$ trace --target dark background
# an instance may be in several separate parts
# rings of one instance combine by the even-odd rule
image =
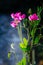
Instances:
[[[42,1],[38,0],[0,0],[0,13],[9,13],[18,11],[27,12],[29,8],[31,8],[36,11],[36,7],[41,5],[42,7],[43,1],[41,0]]]

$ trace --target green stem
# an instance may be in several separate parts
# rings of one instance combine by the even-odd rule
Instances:
[[[29,43],[30,37],[29,30],[27,28],[27,31],[28,41]]]
[[[35,63],[35,50],[33,48],[32,53],[32,65],[36,64]]]
[[[35,51],[33,47],[33,41],[34,37],[33,36],[31,43],[32,55],[32,65],[34,65],[35,61]]]
[[[20,37],[20,41],[23,42],[22,31],[21,22],[20,25],[17,27],[19,36]]]
[[[21,42],[23,42],[22,31],[22,27],[20,22],[20,32]]]

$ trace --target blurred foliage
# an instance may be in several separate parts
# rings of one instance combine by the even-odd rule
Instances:
[[[23,57],[22,60],[17,63],[17,65],[26,65],[26,57]]]
[[[36,45],[37,46],[40,43],[40,40],[42,38],[43,35],[41,34],[41,30],[43,28],[43,26],[40,27],[39,25],[40,25],[40,22],[41,22],[41,16],[40,15],[43,8],[42,7],[37,7],[37,14],[39,18],[39,20],[33,21],[32,22],[28,20],[27,18],[26,18],[23,20],[23,26],[27,30],[27,33],[29,38],[28,40],[28,42],[26,38],[23,38],[23,43],[22,42],[20,43],[20,47],[24,52],[23,53],[25,52],[25,53],[28,53],[28,56],[32,50],[33,47],[35,51],[35,49],[34,46]],[[38,32],[37,30],[40,30],[40,34],[37,34]],[[43,55],[43,53],[39,52],[40,54],[37,55]],[[20,64],[21,63],[21,60],[18,65],[20,64],[20,65],[24,65],[24,64]],[[31,15],[32,13],[30,13],[30,11],[29,12]],[[33,59],[30,57],[31,59]],[[30,39],[32,39],[30,40]],[[31,10],[31,9],[30,9]],[[39,27],[38,26],[39,26]],[[32,46],[33,45],[33,46]],[[38,49],[38,48],[37,48]],[[40,50],[41,51],[41,50]],[[32,54],[31,54],[32,55]]]
[[[23,38],[23,43],[20,43],[20,48],[24,51],[28,50],[26,49],[28,44],[28,40],[25,38]]]
[[[11,52],[8,52],[8,58],[12,57],[11,56]]]
[[[38,45],[40,43],[40,39],[43,38],[43,34],[41,34],[41,30],[43,27],[42,26],[40,27],[37,26],[39,25],[41,21],[41,17],[40,14],[42,10],[42,8],[41,7],[37,7],[37,14],[39,18],[39,20],[37,20],[31,21],[27,19],[29,18],[25,18],[22,22],[23,23],[20,23],[18,27],[17,27],[20,38],[21,41],[19,45],[22,50],[24,54],[27,53],[28,57],[27,61],[28,60],[30,61],[30,57],[32,60],[33,62],[33,60],[30,56],[31,51],[33,51],[33,48],[35,50],[34,46]],[[27,62],[26,59],[25,55],[21,60],[21,61],[18,62],[17,65],[26,65]],[[22,28],[25,28],[27,33],[28,39],[22,37]],[[11,54],[9,51],[8,56],[9,59],[11,55]],[[39,32],[37,30],[39,29],[40,30],[40,34],[36,34]],[[37,55],[40,55],[38,56],[43,55],[43,53],[39,52],[41,53]],[[30,13],[31,9],[30,9],[29,14],[31,15],[32,13],[31,11]],[[38,49],[38,52],[40,50],[41,51],[40,47],[36,49]],[[33,56],[32,53],[31,56]],[[25,52],[26,53],[24,53],[24,52]],[[35,57],[35,56],[34,55],[34,57]]]

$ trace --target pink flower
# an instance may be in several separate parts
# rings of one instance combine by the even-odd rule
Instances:
[[[11,26],[14,27],[15,27],[19,24],[18,23],[22,22],[20,21],[22,20],[27,16],[25,14],[21,14],[21,12],[18,12],[14,14],[13,12],[11,15],[11,16],[14,20],[15,21],[11,22]]]
[[[20,23],[20,21],[15,21],[17,20],[13,21],[9,24],[13,27],[15,27],[19,24],[17,23]]]
[[[25,14],[21,14],[21,12],[18,12],[14,14],[13,12],[11,15],[11,17],[15,20],[16,19],[17,20],[21,20],[25,18],[27,16]]]
[[[13,22],[12,22],[9,24],[13,27],[15,27],[19,24],[17,24]]]
[[[23,19],[27,16],[25,14],[22,14],[21,18]]]
[[[21,16],[21,12],[18,12],[13,15],[18,17]]]
[[[35,14],[28,16],[28,19],[31,21],[35,20],[39,20],[38,16],[36,14],[35,12]]]
[[[14,20],[14,15],[16,14],[12,13],[11,16]]]

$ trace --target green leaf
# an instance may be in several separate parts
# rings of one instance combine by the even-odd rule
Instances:
[[[28,45],[27,48],[27,52],[30,52],[31,47]]]
[[[22,60],[17,63],[17,65],[26,65],[26,57],[23,57]]]
[[[26,59],[25,56],[22,60],[22,65],[26,65]]]
[[[31,34],[32,37],[34,37],[35,33],[37,28],[33,28],[30,34]]]
[[[23,42],[26,47],[28,43],[28,40],[25,38],[23,38]]]
[[[20,47],[22,48],[26,48],[25,44],[24,43],[20,43]]]
[[[40,39],[40,35],[36,37],[34,43],[34,44],[38,44],[38,43]]]
[[[24,43],[21,43],[19,44],[21,49],[24,51],[26,51],[26,45],[25,47]]]
[[[40,20],[37,20],[36,22],[35,20],[32,26],[32,28],[30,32],[30,33],[33,38],[37,29],[38,24],[39,26]]]
[[[35,21],[34,22],[34,27],[37,27],[39,25],[40,21],[41,20],[37,20]]]
[[[19,44],[21,49],[24,51],[26,51],[27,46],[28,42],[29,41],[25,38],[23,38],[23,43],[21,43]]]
[[[39,16],[40,18],[40,14],[43,8],[40,6],[41,7],[37,7],[37,13]]]
[[[11,56],[11,52],[8,52],[8,58],[12,57]]]

